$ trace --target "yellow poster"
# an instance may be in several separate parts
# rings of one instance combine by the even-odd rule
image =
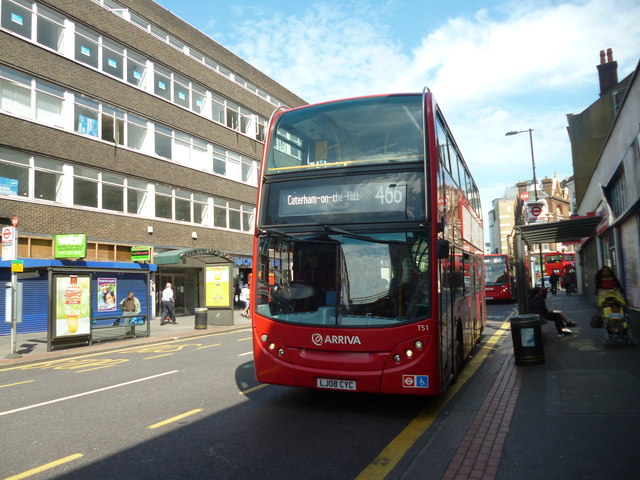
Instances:
[[[205,270],[205,285],[206,307],[230,307],[230,265],[208,265]]]

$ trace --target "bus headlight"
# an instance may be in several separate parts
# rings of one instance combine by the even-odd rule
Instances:
[[[407,350],[406,350],[405,354],[408,359],[409,357],[409,359],[413,357],[413,351],[409,349]]]
[[[396,354],[393,358],[396,363],[400,363],[401,361],[402,360],[400,355],[398,354]]]
[[[280,356],[284,356],[285,352],[283,348],[279,348],[281,349],[278,349],[278,355]]]
[[[275,343],[270,343],[268,346],[269,350],[275,350],[276,346]]]
[[[414,345],[417,350],[422,350],[423,346],[423,345],[422,341],[418,340],[414,343]]]
[[[268,341],[268,337],[267,334],[262,334],[261,338],[262,342],[266,343]]]

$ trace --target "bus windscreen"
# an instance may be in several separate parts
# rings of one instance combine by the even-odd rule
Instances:
[[[328,106],[323,104],[289,112],[278,119],[272,132],[271,149],[267,158],[265,175],[312,169],[388,163],[422,162],[424,158],[423,114],[420,95],[393,95],[385,97],[363,98]]]
[[[311,325],[372,327],[398,324],[428,317],[430,313],[429,241],[421,233],[379,233],[370,235],[331,234],[291,238],[287,236],[267,235],[260,237],[259,244],[256,309],[259,314],[279,322]]]

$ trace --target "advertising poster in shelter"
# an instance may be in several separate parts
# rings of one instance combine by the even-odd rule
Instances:
[[[56,292],[55,323],[54,337],[82,335],[86,335],[90,334],[90,276],[81,276],[71,275],[69,276],[60,276],[56,277],[55,290]]]
[[[205,271],[205,285],[206,307],[230,307],[230,265],[207,265]]]
[[[98,278],[97,281],[98,293],[97,304],[98,306],[97,311],[115,311],[117,306],[116,300],[117,298],[117,278]]]

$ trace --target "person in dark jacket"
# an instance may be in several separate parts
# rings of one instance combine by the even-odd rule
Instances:
[[[551,287],[551,294],[556,295],[558,285],[560,278],[557,273],[553,271],[549,278],[549,282]]]
[[[546,304],[547,291],[546,287],[535,287],[532,293],[531,304],[532,312],[537,314],[544,318],[552,321],[555,323],[558,337],[562,337],[570,335],[573,333],[568,327],[577,325],[575,323],[568,321],[563,312],[559,310],[549,310]]]

